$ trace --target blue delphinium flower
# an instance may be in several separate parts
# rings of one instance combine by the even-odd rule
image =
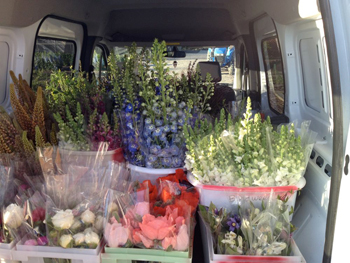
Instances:
[[[176,133],[177,131],[177,125],[171,125],[170,130],[171,128],[171,132]]]
[[[167,137],[166,133],[163,132],[159,137],[160,140],[164,142],[167,141]]]
[[[169,148],[165,148],[161,150],[159,154],[159,157],[170,157],[172,156],[171,149]]]
[[[152,142],[152,140],[149,136],[146,140],[147,147],[150,147]]]
[[[159,108],[155,108],[157,109],[154,109],[155,114],[160,115],[161,115],[161,110]]]
[[[178,157],[173,157],[172,160],[172,167],[181,167],[182,165],[182,160]]]
[[[133,110],[133,106],[130,102],[129,105],[128,103],[125,109],[126,112],[132,112]]]
[[[129,112],[128,111],[125,115],[126,122],[127,121],[132,121],[132,114]]]
[[[170,115],[172,120],[176,119],[177,115],[177,113],[176,112],[172,112]]]
[[[239,229],[241,225],[241,219],[238,215],[234,215],[234,216],[228,219],[227,224],[229,226],[229,230],[233,232],[234,231]]]
[[[168,125],[167,125],[163,126],[164,133],[165,132],[169,132],[170,130],[170,126]]]
[[[150,155],[147,156],[147,161],[150,162],[155,163],[153,162],[157,161],[158,157],[155,155],[150,154]]]
[[[173,158],[167,157],[163,157],[165,158],[161,158],[162,165],[166,167],[169,167],[171,165],[172,159]]]
[[[181,118],[182,119],[178,119],[178,125],[183,126],[185,124],[185,120]]]
[[[156,119],[155,122],[155,124],[157,127],[162,126],[163,122],[161,119]]]
[[[186,105],[186,103],[185,102],[181,102],[179,105],[180,110],[181,109],[185,107]]]
[[[150,148],[150,153],[154,155],[158,155],[161,149],[162,148],[158,145],[151,145]]]
[[[138,145],[134,142],[128,145],[128,149],[129,151],[134,153],[135,152],[138,150]]]
[[[178,110],[177,116],[178,115],[180,117],[182,117],[184,114],[182,110]]]
[[[151,118],[146,118],[145,120],[145,124],[151,124],[152,122]]]
[[[172,155],[178,155],[179,153],[179,148],[175,145],[173,145],[170,147],[170,151]]]
[[[154,133],[152,133],[154,137],[157,137],[161,135],[163,131],[164,130],[160,127],[158,127],[152,132]]]
[[[155,127],[153,124],[148,124],[150,125],[146,125],[145,128],[147,132],[152,133],[150,132],[154,131]]]

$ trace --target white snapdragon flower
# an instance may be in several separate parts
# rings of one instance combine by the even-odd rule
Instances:
[[[4,224],[10,228],[15,229],[17,229],[24,221],[24,213],[23,208],[22,208],[16,204],[9,204],[11,205],[7,206],[4,212]]]
[[[98,215],[96,219],[94,224],[94,228],[99,232],[101,232],[103,230],[104,222],[104,217],[100,215]]]
[[[72,225],[74,222],[74,218],[72,210],[68,209],[66,210],[61,210],[57,212],[56,213],[52,218],[52,222],[55,227],[62,229],[69,229]]]

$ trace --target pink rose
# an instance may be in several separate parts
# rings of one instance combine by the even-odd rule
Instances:
[[[127,226],[123,226],[114,219],[114,221],[112,218],[112,224],[108,223],[107,224],[104,233],[104,235],[109,247],[117,247],[124,246],[128,240],[131,234],[130,232],[130,228]]]
[[[155,218],[153,215],[147,214],[143,217],[143,219],[142,223],[138,223],[142,231],[142,234],[149,239],[154,240],[156,239],[161,240],[168,236],[175,231],[175,225],[169,224],[169,223],[166,217],[159,217]]]
[[[182,224],[176,238],[176,243],[175,250],[183,251],[188,249],[189,245],[189,238],[187,226],[188,225]]]

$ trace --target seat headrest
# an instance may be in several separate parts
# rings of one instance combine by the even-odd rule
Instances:
[[[207,73],[209,73],[211,76],[213,80],[213,82],[220,82],[222,78],[221,75],[221,68],[219,62],[215,62],[199,62],[198,64],[199,68],[202,78],[203,81],[205,81]]]

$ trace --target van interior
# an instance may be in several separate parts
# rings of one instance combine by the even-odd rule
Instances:
[[[208,49],[234,46],[233,61],[233,74],[226,66],[219,67],[220,84],[229,87],[233,94],[231,104],[238,104],[248,96],[252,99],[253,110],[264,112],[275,124],[306,120],[311,120],[311,129],[317,132],[317,140],[311,155],[305,176],[307,185],[299,193],[294,210],[293,223],[297,228],[293,236],[306,261],[311,263],[326,262],[345,262],[341,258],[347,255],[343,237],[346,220],[346,190],[340,191],[340,178],[342,178],[348,122],[341,112],[349,112],[348,106],[341,102],[341,74],[345,73],[340,69],[335,42],[341,32],[334,29],[337,21],[333,18],[341,9],[341,1],[334,1],[333,6],[324,0],[152,0],[139,0],[116,1],[110,0],[72,0],[68,1],[42,0],[29,1],[19,0],[0,0],[0,105],[11,113],[9,90],[11,79],[8,71],[13,70],[16,75],[21,74],[34,87],[50,75],[50,68],[42,72],[48,60],[62,70],[71,66],[76,69],[92,72],[99,78],[107,76],[107,58],[112,53],[123,55],[127,52],[126,47],[135,42],[138,47],[151,47],[153,39],[165,40],[170,50],[182,51],[178,57],[173,53],[167,58],[168,66],[174,71],[180,72],[186,70],[189,61],[208,62]],[[200,245],[196,244],[192,262],[200,262]],[[342,188],[347,185],[343,177]]]

